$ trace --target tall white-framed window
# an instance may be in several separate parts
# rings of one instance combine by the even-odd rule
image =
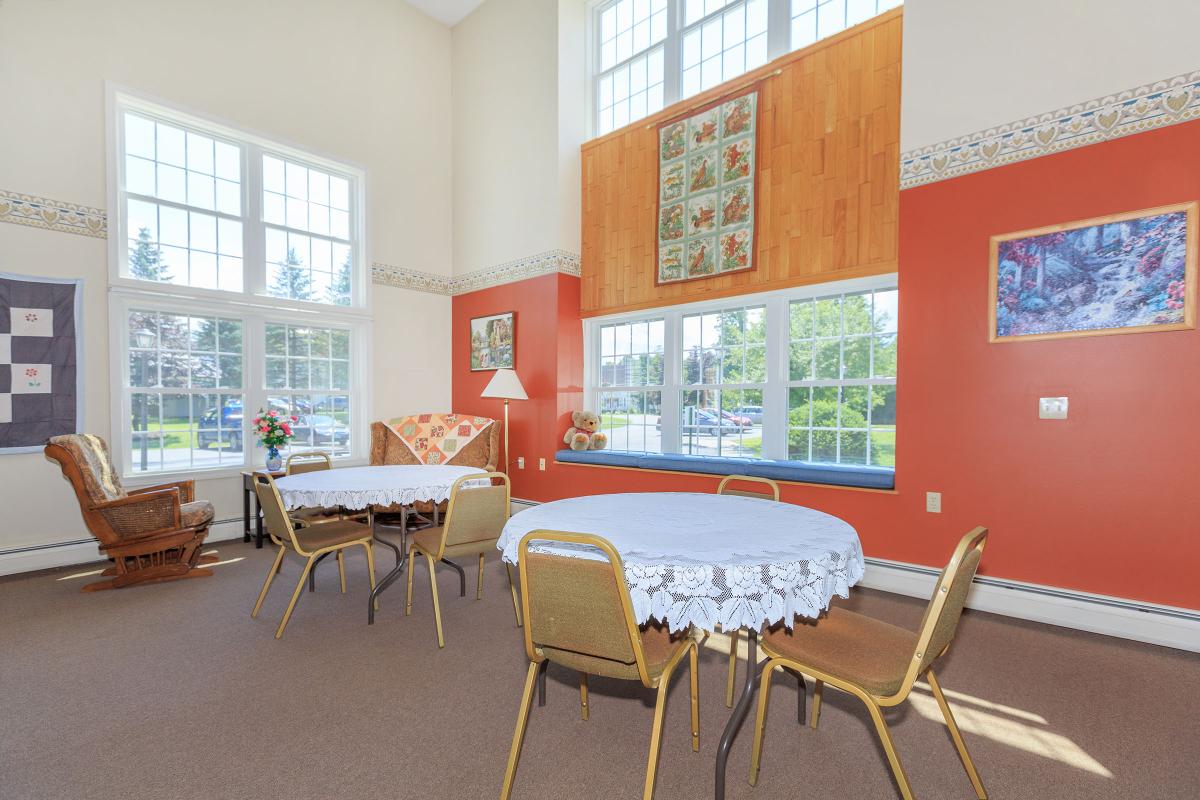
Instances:
[[[585,396],[588,407],[599,408],[610,449],[649,453],[670,453],[739,458],[760,458],[889,468],[895,466],[898,293],[895,274],[816,285],[586,320],[585,325]]]
[[[812,44],[901,4],[902,0],[593,0],[590,27],[593,97],[591,126],[598,137],[658,111],[668,105],[728,81],[793,50]]]
[[[262,461],[252,420],[261,410],[287,416],[296,436],[288,451],[323,450],[338,458],[366,458],[370,331],[368,254],[365,245],[365,174],[360,168],[109,86],[110,301],[114,452],[124,476],[231,471]]]

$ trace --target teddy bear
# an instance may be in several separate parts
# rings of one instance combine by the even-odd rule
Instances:
[[[597,431],[600,423],[600,417],[595,413],[588,411],[576,411],[571,414],[573,424],[566,433],[563,440],[572,450],[578,451],[603,449],[607,443],[607,434]]]

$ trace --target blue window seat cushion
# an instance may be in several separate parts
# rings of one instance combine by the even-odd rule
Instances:
[[[619,451],[583,451],[561,450],[555,455],[558,462],[686,472],[719,475],[740,474],[777,480],[888,490],[894,489],[894,470],[890,468],[854,465],[824,464],[796,461],[670,454],[639,453]]]

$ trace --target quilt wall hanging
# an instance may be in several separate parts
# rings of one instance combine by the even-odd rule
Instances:
[[[0,454],[41,451],[47,439],[55,435],[79,432],[82,428],[82,280],[33,277],[0,272]]]
[[[656,284],[671,283],[754,269],[754,217],[758,95],[756,87],[736,97],[723,99],[686,117],[665,122],[658,129],[659,163]]]

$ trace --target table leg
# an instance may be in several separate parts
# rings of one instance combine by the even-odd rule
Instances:
[[[546,684],[547,680],[546,676],[549,660],[545,660],[540,663],[538,671],[538,704],[540,708],[546,705]]]
[[[250,496],[253,492],[252,485],[247,487],[247,480],[243,477],[243,542],[247,543],[251,540],[250,525]]]
[[[368,520],[374,540],[393,550],[396,557],[395,567],[376,584],[369,597],[368,604],[368,624],[373,624],[377,599],[382,593],[387,588],[399,578],[405,567],[404,551],[407,549],[406,544],[407,527],[404,523],[405,512],[402,507],[401,516],[401,546],[399,547],[381,537],[375,525],[374,513],[373,508],[368,507]]]
[[[255,548],[260,550],[263,546],[264,538],[263,520],[260,503],[256,493],[253,501],[255,528]]]
[[[757,645],[758,631],[748,627],[746,638],[747,650],[746,675],[742,693],[725,727],[718,745],[715,772],[715,800],[724,800],[726,767],[733,740],[748,714],[754,698],[760,666],[757,660]]]
[[[466,593],[466,581],[465,570],[461,566],[454,562],[442,558],[440,563],[450,566],[458,573],[460,581],[460,597],[465,597]]]

